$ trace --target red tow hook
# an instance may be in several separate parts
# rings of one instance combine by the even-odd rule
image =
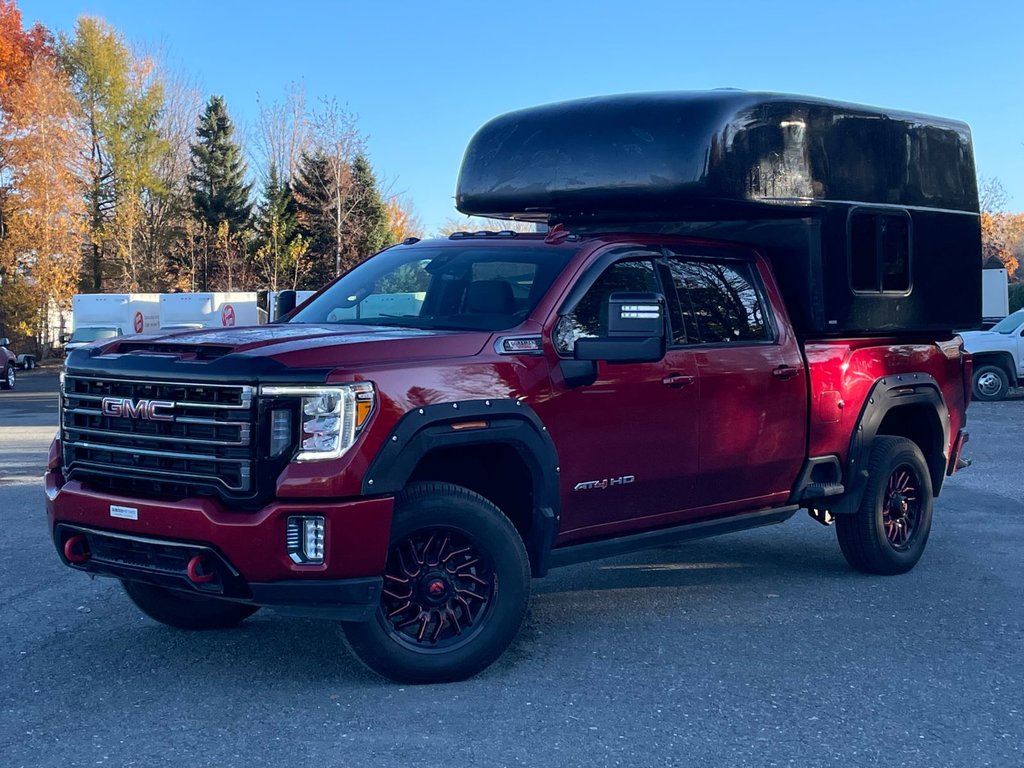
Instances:
[[[211,582],[216,578],[216,573],[210,567],[206,557],[202,555],[195,555],[189,561],[187,567],[187,576],[191,582],[199,584]]]
[[[83,534],[78,534],[70,537],[66,540],[63,549],[64,557],[71,563],[78,564],[83,563],[89,560],[91,556],[87,539]]]

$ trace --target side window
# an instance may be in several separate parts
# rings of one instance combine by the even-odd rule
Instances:
[[[769,341],[773,337],[771,325],[760,295],[757,291],[749,264],[673,259],[669,266],[681,310],[683,324],[691,339],[706,343]]]
[[[583,337],[599,337],[607,335],[607,301],[610,294],[618,292],[656,292],[660,290],[653,263],[649,261],[624,261],[613,264],[604,271],[581,299],[572,312],[559,320],[554,333],[554,344],[559,354],[571,355],[576,339]]]
[[[897,212],[883,212],[867,209],[853,209],[848,222],[849,275],[851,288],[856,293],[905,293],[910,290],[911,234],[911,223],[908,214]]]

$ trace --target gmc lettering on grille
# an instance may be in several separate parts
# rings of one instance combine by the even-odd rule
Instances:
[[[151,400],[145,399],[134,401],[128,398],[104,397],[101,403],[101,411],[104,416],[162,421],[173,421],[173,414],[168,412],[173,409],[176,404],[172,401]]]

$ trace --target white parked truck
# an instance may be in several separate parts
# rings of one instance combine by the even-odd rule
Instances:
[[[1024,309],[1020,309],[1001,320],[988,331],[970,331],[961,333],[966,351],[970,352],[973,358],[973,393],[975,399],[986,401],[1004,399],[1010,387],[1024,386]]]
[[[990,327],[1009,314],[1008,274],[1006,269],[983,269],[982,274],[982,309],[983,327]]]
[[[159,298],[159,325],[161,330],[196,330],[200,329],[258,325],[261,321],[256,292],[201,292],[193,293],[162,294]]]
[[[82,294],[74,296],[72,302],[72,333],[65,346],[65,350],[69,351],[93,342],[120,336],[156,332],[159,328],[159,294]]]

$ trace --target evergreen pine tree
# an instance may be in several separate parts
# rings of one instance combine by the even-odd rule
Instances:
[[[248,222],[252,206],[249,201],[251,186],[244,181],[246,170],[240,147],[234,140],[234,129],[222,97],[214,95],[207,104],[196,131],[197,141],[190,145],[192,166],[189,176],[195,217],[215,231],[225,221],[233,234],[243,230]]]
[[[338,198],[329,168],[329,160],[321,150],[317,149],[309,153],[303,153],[299,161],[296,174],[292,184],[295,199],[300,232],[308,244],[307,261],[310,268],[302,283],[301,288],[318,289],[335,277],[335,250],[336,246],[334,209]]]
[[[386,205],[378,189],[375,175],[367,158],[360,153],[355,159],[352,168],[352,183],[348,194],[352,200],[353,218],[351,229],[355,236],[353,240],[353,250],[350,256],[350,267],[364,260],[390,243],[390,234]]]
[[[254,247],[264,283],[272,290],[291,286],[296,265],[292,263],[295,240],[299,237],[296,202],[289,185],[280,178],[276,165],[272,163],[262,193],[262,199],[256,210],[254,223],[255,235]]]

